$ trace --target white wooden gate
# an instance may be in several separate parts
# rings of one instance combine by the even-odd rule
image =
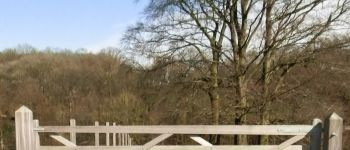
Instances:
[[[33,120],[33,114],[31,110],[23,106],[15,112],[16,128],[16,150],[93,150],[146,150],[150,149],[155,150],[300,150],[304,149],[317,150],[321,150],[321,133],[325,129],[324,140],[324,150],[341,150],[342,124],[342,120],[338,115],[334,114],[327,119],[324,129],[322,127],[322,121],[315,118],[312,125],[163,125],[141,126],[121,126],[114,123],[111,125],[107,122],[105,126],[100,126],[96,121],[94,126],[76,126],[75,120],[70,120],[70,126],[40,126],[38,120]],[[218,134],[223,135],[284,135],[293,137],[278,145],[245,145],[213,145],[202,138],[197,136],[190,137],[199,144],[197,145],[175,145],[157,146],[157,144],[175,134],[192,135]],[[50,135],[64,146],[41,146],[39,133],[70,133],[70,138],[69,140],[57,135]],[[95,145],[91,146],[82,146],[76,145],[76,133],[95,133]],[[131,134],[158,134],[159,136],[148,142],[142,145],[133,145]],[[292,145],[305,137],[310,138],[310,145]],[[100,133],[106,133],[106,144],[101,146],[99,142]],[[112,134],[112,141],[109,140]]]

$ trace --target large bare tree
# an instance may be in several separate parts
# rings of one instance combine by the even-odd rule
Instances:
[[[328,44],[327,47],[319,47],[315,45],[317,43],[340,27],[346,25],[341,23],[349,9],[349,2],[345,0],[333,1],[309,0],[291,0],[282,2],[277,0],[265,0],[264,5],[266,9],[263,26],[264,30],[261,41],[264,43],[262,47],[259,51],[262,54],[260,64],[262,69],[260,81],[262,89],[261,91],[262,103],[260,103],[260,112],[261,124],[270,124],[271,103],[278,98],[280,94],[290,90],[288,89],[283,89],[283,82],[286,76],[291,69],[299,64],[306,64],[317,52],[331,48],[340,48],[347,44],[346,40],[339,43]],[[268,143],[268,136],[262,136],[261,143]]]
[[[201,81],[205,81],[209,87],[205,89],[209,96],[211,104],[211,108],[212,124],[219,124],[220,102],[218,82],[218,71],[221,52],[222,54],[224,39],[225,39],[226,25],[223,20],[213,13],[211,6],[201,1],[187,1],[183,0],[177,1],[170,0],[160,1],[155,1],[151,0],[145,11],[147,18],[144,23],[140,23],[134,26],[130,27],[123,40],[134,50],[144,52],[150,55],[160,55],[168,57],[172,57],[177,59],[184,54],[195,53],[193,57],[181,57],[181,59],[194,58],[203,62],[207,71],[205,72]],[[225,5],[220,6],[225,8]]]
[[[149,55],[153,55],[171,57],[179,59],[186,59],[187,57],[182,54],[195,53],[194,56],[187,58],[202,60],[206,64],[208,72],[207,76],[203,77],[203,81],[208,78],[208,85],[209,83],[208,93],[211,101],[212,115],[213,120],[212,124],[219,124],[219,107],[220,100],[218,92],[218,68],[223,47],[223,43],[226,30],[226,25],[223,20],[214,15],[207,9],[211,9],[207,5],[203,5],[198,1],[151,1],[149,5],[146,9],[147,19],[144,23],[138,23],[137,25],[130,27],[123,40],[128,44],[129,48],[143,52]]]
[[[204,77],[208,79],[209,88],[207,89],[211,103],[213,124],[219,124],[220,103],[218,81],[218,74],[219,64],[223,64],[232,70],[233,86],[236,93],[237,105],[234,109],[236,124],[247,124],[247,114],[254,109],[259,111],[261,124],[269,124],[271,105],[277,97],[289,89],[284,89],[283,82],[285,77],[294,66],[307,62],[317,52],[326,48],[317,46],[317,42],[331,34],[335,34],[334,30],[345,25],[343,21],[349,9],[349,2],[344,0],[218,0],[151,0],[145,10],[146,18],[143,22],[130,27],[123,39],[129,48],[150,55],[178,57],[184,54],[195,52],[197,59],[203,61],[206,65],[208,72]],[[243,135],[236,139],[237,144],[247,144],[247,137]],[[247,95],[257,93],[262,99],[254,99],[250,101]],[[268,137],[263,136],[260,143],[268,143]],[[332,47],[341,47],[345,42],[328,46]]]

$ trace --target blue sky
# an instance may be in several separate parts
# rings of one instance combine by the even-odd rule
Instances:
[[[90,51],[97,51],[102,48],[110,46],[116,47],[120,38],[128,25],[130,25],[142,18],[142,11],[148,0],[142,0],[136,4],[134,0],[0,0],[0,49],[15,47],[19,44],[29,44],[37,48],[42,49],[47,47],[62,48],[68,48],[74,50],[80,48],[86,48]]]

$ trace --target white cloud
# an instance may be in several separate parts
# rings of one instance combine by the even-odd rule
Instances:
[[[108,47],[118,47],[119,45],[119,41],[121,37],[122,33],[123,32],[116,32],[114,33],[113,33],[104,39],[101,40],[96,42],[97,43],[90,44],[92,45],[87,45],[86,47],[88,51],[88,52],[97,53],[102,49]]]
[[[128,25],[132,25],[135,21],[130,21],[129,23],[121,24],[115,24],[112,28],[112,32],[104,38],[91,44],[85,46],[85,47],[89,53],[96,53],[100,52],[101,49],[109,47],[113,47],[120,48],[120,41]],[[142,55],[136,54],[133,53],[133,54],[123,51],[122,50],[123,55],[129,58],[134,60],[141,65],[145,67],[150,66],[148,65],[152,64],[152,59],[150,58],[148,58]]]
[[[85,46],[88,50],[88,52],[97,53],[102,49],[108,47],[117,47],[119,46],[119,42],[125,30],[128,25],[127,23],[125,24],[117,24],[112,27],[112,32],[104,38],[97,41],[96,42]]]

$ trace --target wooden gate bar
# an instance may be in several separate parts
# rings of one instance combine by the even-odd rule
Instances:
[[[265,145],[259,146],[254,145],[252,146],[225,145],[204,146],[200,146],[196,145],[197,146],[189,145],[176,146],[172,145],[157,145],[153,147],[152,146],[151,150],[277,150],[278,146]],[[129,147],[125,146],[109,147],[103,146],[99,147],[89,146],[79,146],[75,148],[71,148],[60,146],[41,146],[40,150],[142,150],[142,146],[133,146]],[[284,150],[303,150],[304,147],[300,145],[293,145],[289,147]]]
[[[68,147],[76,147],[78,146],[74,143],[68,140],[61,136],[56,135],[52,135],[49,137],[51,137],[59,142],[64,145]]]
[[[109,146],[110,144],[110,133],[108,132],[106,132],[106,146]],[[106,122],[106,127],[109,127],[109,122]]]
[[[128,142],[127,133],[124,133],[124,146],[126,146]]]
[[[75,132],[71,132],[70,135],[70,141],[75,144],[76,144],[76,133]],[[75,127],[76,125],[76,123],[75,119],[70,119],[70,126]]]
[[[122,144],[120,145],[124,146],[125,144],[125,138],[124,134],[126,133],[122,133],[121,136],[121,138]]]
[[[35,145],[35,150],[38,150],[40,147],[40,137],[38,132],[34,131],[34,135]],[[38,128],[39,126],[39,120],[33,120],[34,126],[33,124],[34,128]]]
[[[279,150],[301,150],[306,147],[299,145],[292,145],[306,136],[310,134],[310,146],[306,149],[315,150],[320,150],[322,131],[324,134],[323,150],[342,150],[342,134],[348,127],[343,128],[343,118],[334,113],[326,119],[323,129],[321,119],[314,119],[313,125],[164,125],[134,126],[120,126],[110,125],[107,121],[106,126],[99,126],[99,122],[95,121],[95,126],[76,126],[75,120],[70,120],[70,126],[40,126],[38,120],[33,120],[33,114],[31,110],[24,106],[15,112],[16,136],[16,150],[88,150],[92,149],[103,150],[147,150],[151,148],[154,150],[236,150],[268,150],[272,149]],[[279,145],[243,146],[232,145],[220,146],[214,145],[210,147],[208,143],[204,144],[202,139],[199,143],[203,145],[201,146],[155,146],[160,142],[174,134],[195,135],[215,134],[232,135],[293,135],[295,136]],[[70,141],[60,136],[51,136],[55,139],[67,146],[41,146],[39,136],[40,132],[51,133],[70,133]],[[95,146],[76,146],[76,133],[95,133]],[[132,139],[129,134],[160,134],[160,136],[143,145],[131,145]],[[106,146],[100,146],[99,137],[99,133],[106,133]],[[109,135],[113,133],[113,146],[110,146]],[[118,134],[118,146],[116,146],[116,134]]]
[[[278,150],[283,150],[288,147],[297,142],[305,137],[305,135],[299,135],[295,136],[282,143],[278,146]]]
[[[346,130],[350,130],[350,126],[347,126],[343,129]]]
[[[213,146],[213,145],[204,139],[200,137],[190,137],[191,139],[203,146]]]
[[[305,135],[311,132],[314,126],[312,125],[244,125],[240,126],[236,125],[155,125],[153,126],[99,126],[100,127],[92,126],[78,126],[74,127],[66,126],[41,126],[41,130],[37,132],[50,132],[67,133],[71,132],[82,133],[110,132],[122,133],[143,134],[164,134],[168,133],[177,134],[223,134],[230,135],[234,134],[253,135]]]
[[[95,134],[95,146],[99,146],[99,132],[94,132]],[[95,121],[95,127],[99,127],[99,122],[97,121]]]
[[[142,149],[145,150],[147,150],[151,148],[159,143],[173,135],[174,134],[163,134],[159,136],[145,144],[144,144]]]
[[[112,141],[114,147],[115,145],[116,147],[116,133],[114,131],[112,134],[113,143]],[[116,126],[116,124],[117,123],[113,122],[113,126]]]

